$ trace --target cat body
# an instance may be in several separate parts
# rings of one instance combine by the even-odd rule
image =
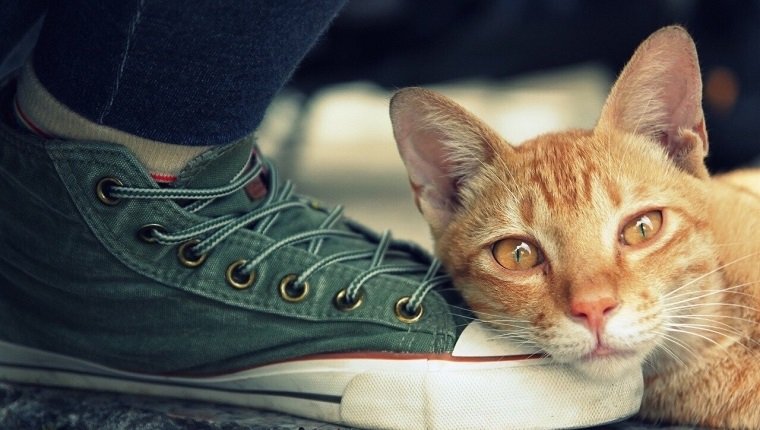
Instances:
[[[681,423],[694,423],[712,427],[752,429],[760,428],[760,335],[760,316],[757,311],[760,307],[760,170],[744,170],[715,177],[705,185],[704,192],[707,204],[705,210],[706,227],[716,242],[713,250],[721,275],[720,282],[706,290],[706,294],[712,294],[711,290],[724,291],[710,298],[707,304],[689,309],[700,316],[695,329],[697,334],[708,337],[700,342],[698,336],[690,335],[693,354],[685,352],[682,364],[663,356],[661,352],[653,357],[653,368],[649,372],[641,415],[650,419],[662,419]],[[682,305],[697,306],[689,301]]]
[[[760,345],[760,170],[744,170],[711,178],[703,163],[709,146],[701,104],[701,79],[693,41],[681,27],[666,27],[643,42],[616,82],[594,129],[545,134],[514,147],[470,113],[443,96],[416,87],[398,92],[391,103],[391,117],[399,150],[407,168],[416,203],[432,230],[436,252],[474,313],[509,339],[538,347],[560,361],[571,363],[590,378],[611,378],[644,365],[647,386],[640,415],[646,419],[734,428],[760,428]]]

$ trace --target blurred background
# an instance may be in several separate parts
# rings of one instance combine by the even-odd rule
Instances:
[[[483,118],[513,144],[542,132],[594,125],[611,84],[639,43],[659,27],[677,23],[685,26],[694,37],[700,58],[704,83],[704,105],[711,147],[707,164],[716,172],[757,162],[760,151],[760,55],[760,1],[639,0],[634,2],[593,0],[355,0],[349,3],[295,74],[290,84],[273,104],[258,134],[264,152],[275,157],[300,192],[319,198],[329,204],[344,204],[349,215],[377,229],[391,228],[396,237],[411,239],[430,248],[429,232],[413,204],[403,164],[397,154],[388,115],[388,101],[395,88],[422,85],[444,93]]]
[[[760,127],[760,0],[351,0],[272,105],[257,134],[265,154],[273,156],[284,173],[295,182],[298,191],[318,198],[330,205],[345,204],[348,215],[379,230],[392,229],[397,237],[411,239],[430,249],[429,231],[413,204],[403,164],[397,154],[388,114],[388,102],[394,90],[407,86],[424,86],[444,93],[477,114],[515,144],[541,132],[594,125],[611,83],[638,44],[659,27],[676,23],[686,26],[697,42],[704,82],[704,103],[711,146],[708,162],[713,172],[758,162]],[[13,413],[25,408],[42,422],[71,419],[80,426],[79,418],[120,421],[116,427],[135,425],[174,428],[173,418],[188,426],[195,421],[202,428],[211,428],[209,417],[231,428],[262,428],[283,422],[278,428],[333,428],[299,419],[289,427],[290,419],[265,412],[254,414],[213,406],[123,398],[95,393],[75,395],[56,390],[0,385],[0,400],[4,399]],[[0,60],[0,81],[24,59],[34,39],[23,31],[35,22],[43,0],[0,0],[0,27],[18,38],[0,38],[0,52],[11,52]],[[621,423],[610,428],[643,430],[649,426]],[[19,6],[17,15],[2,14],[9,2]]]

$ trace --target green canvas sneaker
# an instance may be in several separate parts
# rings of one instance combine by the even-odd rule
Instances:
[[[593,381],[543,355],[500,339],[473,318],[451,289],[437,262],[416,246],[376,234],[341,216],[340,208],[328,209],[295,194],[249,140],[210,150],[189,163],[173,187],[159,187],[126,148],[111,143],[46,141],[0,124],[0,379],[7,381],[195,399],[268,409],[351,426],[370,428],[543,428],[582,427],[621,419],[637,412],[642,394],[642,376],[636,373],[615,381]]]

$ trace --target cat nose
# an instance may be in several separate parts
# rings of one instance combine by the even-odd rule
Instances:
[[[594,333],[599,333],[604,324],[606,318],[619,304],[616,298],[610,295],[596,295],[592,296],[580,297],[571,299],[570,309],[572,316],[582,319],[586,326]]]

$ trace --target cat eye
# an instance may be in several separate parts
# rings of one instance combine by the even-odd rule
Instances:
[[[530,269],[537,266],[543,262],[543,256],[537,246],[525,240],[510,238],[506,238],[495,242],[492,247],[492,254],[496,261],[503,267],[509,270],[521,271]]]
[[[662,223],[662,212],[659,210],[653,210],[635,217],[625,224],[621,233],[621,240],[625,245],[634,246],[645,242],[649,240],[660,230]]]

